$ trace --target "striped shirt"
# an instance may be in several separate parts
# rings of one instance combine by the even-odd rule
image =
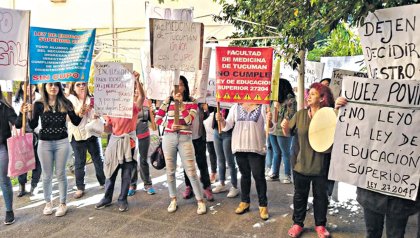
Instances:
[[[198,107],[196,100],[191,98],[193,100],[190,102],[183,102],[184,109],[179,111],[179,125],[181,125],[181,129],[178,132],[181,134],[192,134],[191,125],[193,121],[196,116]],[[155,119],[157,124],[165,127],[165,132],[176,132],[172,130],[172,125],[174,124],[175,106],[175,102],[167,98],[162,104],[157,113]],[[167,118],[165,122],[165,114]],[[170,100],[170,105],[168,104]]]

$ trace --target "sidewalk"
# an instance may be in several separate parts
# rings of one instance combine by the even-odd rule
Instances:
[[[69,174],[68,214],[64,217],[46,216],[42,214],[44,205],[42,192],[33,197],[16,198],[16,191],[14,197],[14,204],[16,220],[15,224],[8,226],[0,224],[0,237],[57,237],[61,238],[70,237],[96,237],[100,238],[113,237],[213,237],[256,237],[287,237],[287,230],[291,226],[293,185],[276,182],[268,182],[268,191],[270,219],[264,222],[259,218],[257,196],[252,184],[251,211],[243,215],[237,215],[233,212],[241,198],[226,198],[226,193],[216,194],[214,202],[207,202],[208,210],[207,215],[196,215],[196,203],[194,199],[186,200],[182,199],[181,193],[184,187],[182,173],[177,173],[178,197],[178,211],[169,215],[166,210],[169,201],[164,170],[160,171],[151,168],[154,184],[157,194],[149,195],[139,189],[133,197],[129,197],[129,210],[123,213],[119,212],[116,202],[119,192],[120,179],[117,179],[113,205],[102,210],[95,210],[94,206],[102,197],[104,191],[100,189],[95,177],[92,163],[87,168],[87,183],[85,196],[78,200],[73,199],[74,176]],[[334,238],[357,238],[365,236],[363,216],[360,208],[355,201],[342,204],[336,204],[335,208],[329,210],[328,221],[328,228]],[[314,228],[313,211],[311,207],[307,214],[304,232],[302,238],[317,237]],[[417,218],[412,216],[406,231],[406,238],[415,238],[417,230]],[[54,182],[54,205],[58,206],[58,187]],[[0,201],[0,221],[4,220],[4,202]],[[42,182],[37,186],[42,189]],[[142,189],[142,184],[137,187]]]

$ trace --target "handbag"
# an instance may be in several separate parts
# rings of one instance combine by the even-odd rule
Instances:
[[[164,154],[162,148],[162,138],[164,134],[164,127],[161,135],[159,128],[158,130],[159,134],[159,143],[158,145],[153,152],[150,157],[150,160],[152,165],[155,169],[160,170],[166,167],[166,164]],[[171,97],[169,101],[168,107],[165,114],[168,112],[172,99]]]
[[[15,177],[28,172],[29,171],[35,169],[35,158],[33,142],[33,134],[31,133],[22,134],[21,130],[17,131],[13,126],[14,135],[7,139],[8,153],[9,160],[8,169],[8,177]]]
[[[98,137],[100,138],[104,131],[104,122],[100,119],[102,118],[97,118],[92,120],[85,125],[85,129],[89,136],[87,137],[94,136]]]

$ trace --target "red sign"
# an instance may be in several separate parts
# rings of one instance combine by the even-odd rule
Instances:
[[[236,47],[216,47],[216,98],[218,102],[248,103],[263,104],[269,104],[270,98],[272,71],[273,53],[273,48],[258,48]]]

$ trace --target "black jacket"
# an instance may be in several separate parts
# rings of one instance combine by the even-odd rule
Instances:
[[[8,138],[11,137],[11,131],[10,124],[15,125],[16,120],[17,116],[14,110],[2,102],[0,100],[0,144],[6,144]]]

